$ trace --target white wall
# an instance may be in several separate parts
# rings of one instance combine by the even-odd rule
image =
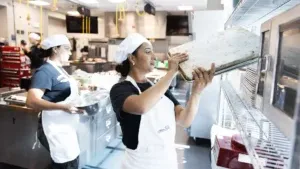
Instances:
[[[7,11],[6,6],[0,6],[0,19],[2,27],[1,25],[0,30],[0,37],[2,37],[8,39],[8,29],[7,31],[8,27],[6,26],[7,24]]]
[[[39,22],[41,22],[41,18],[40,7],[32,7],[31,5],[28,9],[26,4],[21,4],[17,2],[15,4],[15,22],[16,30],[24,30],[25,33],[23,35],[19,34],[16,35],[17,39],[17,43],[19,44],[21,39],[27,40],[28,42],[28,36],[30,32],[36,32],[40,33],[40,28],[42,28],[42,33],[44,38],[48,36],[48,11],[45,9],[43,9],[42,18],[42,23]],[[28,16],[30,16],[30,20],[27,19]]]
[[[56,34],[67,34],[66,27],[66,25],[65,20],[61,20],[56,18],[51,17],[47,18],[49,19],[48,32],[48,36],[50,36]]]
[[[226,19],[226,15],[225,15],[223,10],[212,10],[210,11],[195,11],[194,14],[194,18],[192,22],[193,39],[198,41],[201,40],[205,40],[207,39],[216,32],[224,30],[224,26]]]
[[[7,33],[8,41],[10,45],[15,45],[19,44],[22,39],[29,41],[28,40],[28,34],[31,32],[40,32],[40,9],[38,8],[34,8],[33,6],[29,6],[27,9],[27,5],[23,3],[19,3],[19,1],[14,1],[14,5],[12,0],[1,0],[0,5],[2,5],[6,7],[7,20],[7,24],[2,24],[5,25],[7,29]],[[44,9],[42,14],[43,18],[43,30],[42,32],[44,36],[47,36],[48,32],[48,27],[45,25],[48,25],[48,18],[47,13],[48,11]],[[17,34],[16,33],[17,30],[23,30],[25,35]],[[15,33],[16,35],[16,41],[11,38]],[[29,13],[30,17],[30,19],[28,22],[27,17]]]
[[[14,45],[15,45],[15,40],[14,42],[11,38],[11,35],[13,35],[15,31],[14,26],[14,20],[12,1],[10,0],[0,0],[0,5],[2,5],[6,7],[6,11],[7,21],[6,25],[2,25],[5,26],[7,29],[7,36],[6,36],[9,43],[9,44]]]

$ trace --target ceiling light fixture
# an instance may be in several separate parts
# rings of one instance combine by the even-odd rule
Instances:
[[[50,3],[45,1],[39,0],[30,0],[29,3],[37,6],[49,6],[50,4]]]
[[[68,11],[67,14],[71,16],[81,16],[79,12],[75,10],[73,11]]]
[[[179,9],[177,10],[185,11],[189,11],[193,10],[193,6],[187,6],[184,5],[176,7]]]
[[[114,3],[122,3],[126,1],[127,0],[108,0],[109,2]]]

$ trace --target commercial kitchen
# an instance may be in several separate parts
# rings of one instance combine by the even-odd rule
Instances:
[[[121,169],[126,147],[122,141],[123,135],[121,126],[111,102],[109,93],[113,86],[123,80],[120,74],[115,70],[118,64],[115,58],[123,40],[130,34],[136,32],[144,36],[153,46],[155,58],[154,69],[146,75],[152,84],[158,83],[168,73],[170,56],[180,50],[186,50],[191,56],[192,61],[179,64],[179,70],[171,82],[168,89],[181,106],[187,106],[193,87],[193,82],[184,71],[193,63],[200,67],[206,64],[216,63],[216,72],[212,81],[201,93],[197,113],[190,127],[177,126],[174,147],[177,153],[177,164],[179,169],[296,169],[300,167],[300,150],[299,146],[300,136],[300,85],[299,81],[300,65],[300,0],[172,0],[0,0],[0,117],[0,169],[50,169],[52,161],[49,151],[42,145],[38,136],[38,125],[41,112],[25,105],[33,74],[30,67],[31,60],[25,51],[33,45],[32,34],[37,35],[40,42],[54,35],[63,34],[70,40],[71,54],[69,60],[63,64],[63,68],[80,86],[78,102],[87,102],[97,99],[94,107],[85,109],[78,116],[77,137],[80,149],[79,162],[79,169]],[[241,56],[249,51],[253,51],[248,58]]]

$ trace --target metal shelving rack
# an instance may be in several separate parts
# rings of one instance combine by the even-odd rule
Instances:
[[[238,4],[229,18],[225,24],[225,26],[247,26],[251,25],[260,20],[266,17],[271,17],[289,9],[300,3],[300,0],[240,0]]]
[[[249,155],[252,161],[253,167],[256,169],[287,169],[289,161],[289,156],[291,144],[289,140],[264,116],[261,112],[254,108],[250,105],[244,100],[240,96],[237,92],[228,81],[225,80],[221,82],[222,94],[226,98],[226,103],[231,113],[223,113],[224,119],[231,119],[227,116],[232,116],[232,120],[231,122],[235,124],[235,128],[240,132]],[[232,125],[228,125],[228,121],[225,123],[223,123],[222,127],[232,129]]]

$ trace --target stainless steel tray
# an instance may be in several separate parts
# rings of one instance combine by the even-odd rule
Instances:
[[[11,95],[21,93],[25,91],[24,89],[20,89],[12,90],[12,89],[8,87],[3,87],[5,88],[0,88],[0,98],[4,98]]]
[[[23,93],[14,94],[9,96],[4,99],[4,101],[10,104],[15,105],[25,106],[26,105],[26,101],[15,99],[14,96],[21,96],[25,97],[27,96],[27,92],[23,92]]]
[[[234,61],[229,63],[216,68],[215,76],[216,75],[217,75],[231,71],[237,69],[242,68],[246,66],[248,66],[259,61],[259,57],[250,57],[248,58],[242,59]]]

